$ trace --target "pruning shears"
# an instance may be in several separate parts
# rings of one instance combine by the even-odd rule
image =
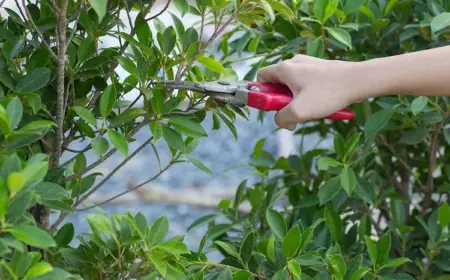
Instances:
[[[293,98],[293,94],[287,86],[279,84],[239,81],[241,82],[227,81],[201,82],[175,81],[165,81],[164,86],[169,89],[184,89],[197,92],[200,92],[213,98],[219,103],[226,104],[237,107],[242,107],[247,106],[264,111],[279,111],[291,102]],[[347,108],[328,116],[324,119],[337,120],[351,120],[355,118],[355,114]]]

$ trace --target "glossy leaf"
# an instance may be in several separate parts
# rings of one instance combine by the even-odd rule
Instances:
[[[288,258],[291,258],[295,256],[300,246],[302,237],[301,234],[300,229],[298,225],[294,226],[296,227],[291,228],[287,234],[286,235],[282,243],[283,254]]]
[[[25,277],[30,278],[32,278],[40,276],[48,273],[52,271],[53,269],[53,267],[48,263],[44,261],[42,261],[33,265],[27,272],[25,276]]]
[[[15,36],[17,37],[12,37],[6,40],[3,45],[2,52],[7,61],[10,61],[18,55],[21,51],[25,42],[25,38],[22,36]]]
[[[10,122],[10,127],[14,129],[18,126],[22,118],[23,112],[23,108],[22,104],[20,100],[16,95],[8,104],[6,109],[7,111]]]
[[[112,130],[108,130],[108,137],[113,145],[126,157],[128,156],[128,142],[126,138],[120,133],[118,131]]]
[[[37,91],[43,87],[49,82],[51,73],[50,69],[46,68],[36,68],[31,71],[21,78],[20,79],[17,83],[15,87],[15,90],[19,92],[33,92]]]
[[[449,224],[450,224],[450,207],[448,203],[446,202],[439,207],[438,212],[438,219],[441,226],[443,228]]]
[[[325,204],[332,199],[338,194],[341,189],[340,178],[341,177],[337,176],[325,182],[320,188],[318,192],[319,202],[320,200],[320,205],[324,205]]]
[[[345,29],[339,28],[327,28],[327,30],[331,36],[337,40],[338,41],[344,44],[350,49],[352,48],[352,42],[350,34]]]
[[[269,226],[274,234],[279,240],[283,240],[285,237],[287,229],[285,220],[281,214],[275,210],[268,208],[266,211],[266,219]]]
[[[99,22],[101,22],[105,16],[107,12],[107,5],[108,1],[106,0],[89,0],[89,2],[92,8],[94,9],[98,16]]]
[[[340,182],[342,187],[347,193],[349,197],[351,196],[356,187],[357,181],[356,176],[353,169],[349,167],[345,167],[341,170],[340,177]]]
[[[153,246],[158,244],[162,242],[168,233],[169,229],[169,222],[166,216],[161,216],[156,220],[152,223],[150,231],[149,236],[147,236],[148,244]]]
[[[325,209],[324,215],[325,219],[325,222],[328,227],[329,231],[331,232],[332,238],[335,241],[339,240],[343,231],[343,223],[341,218],[334,208],[329,206],[328,205]]]
[[[75,106],[74,108],[73,106],[74,111],[85,121],[95,127],[97,126],[97,122],[94,116],[91,111],[83,107],[79,106]]]
[[[364,128],[364,132],[366,137],[370,137],[375,135],[376,134],[386,126],[388,122],[391,118],[393,114],[393,110],[391,109],[386,109],[375,112],[366,122]]]
[[[207,57],[200,57],[197,61],[203,65],[207,68],[213,71],[220,73],[226,73],[226,71],[224,67],[217,61],[211,58]]]
[[[17,225],[8,230],[13,236],[26,244],[43,249],[56,246],[56,243],[50,235],[45,231],[35,226],[29,225]]]
[[[164,32],[162,36],[163,38],[163,42],[162,49],[165,54],[168,55],[171,53],[175,46],[176,42],[176,34],[175,29],[171,26],[164,31]]]
[[[434,33],[438,32],[447,27],[450,26],[450,13],[446,12],[444,12],[434,17],[431,22],[431,31]]]
[[[317,166],[319,170],[327,170],[331,167],[337,167],[341,165],[341,163],[336,160],[329,157],[323,157],[319,159],[317,163]]]
[[[103,92],[100,99],[100,113],[103,118],[106,119],[108,115],[109,115],[113,108],[116,100],[116,93],[115,86],[113,85],[109,85]]]
[[[428,98],[425,96],[420,96],[422,97],[417,97],[411,104],[411,110],[414,115],[416,115],[422,111],[426,106],[428,101]]]
[[[174,117],[169,119],[169,123],[178,131],[187,136],[195,138],[207,136],[206,132],[200,124],[191,119],[178,117]]]
[[[94,152],[98,157],[102,157],[109,149],[109,143],[105,138],[101,136],[98,136],[92,140],[91,143],[92,148]]]
[[[163,137],[169,146],[175,149],[183,152],[184,150],[185,152],[185,145],[182,138],[181,137],[178,133],[169,127],[165,126],[162,126]]]

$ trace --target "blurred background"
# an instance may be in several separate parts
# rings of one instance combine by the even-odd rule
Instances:
[[[252,109],[250,121],[239,117],[236,123],[238,141],[234,139],[232,133],[226,128],[212,132],[212,119],[208,116],[203,125],[208,135],[191,155],[203,162],[213,173],[213,177],[189,163],[181,163],[172,167],[152,183],[102,206],[108,214],[128,212],[135,214],[141,211],[150,223],[162,215],[166,215],[170,222],[170,235],[186,234],[187,227],[200,216],[216,212],[219,201],[225,198],[233,199],[235,190],[241,181],[248,179],[250,184],[255,180],[246,164],[254,146],[259,139],[266,138],[265,149],[275,156],[286,156],[297,153],[299,138],[294,138],[292,133],[287,131],[277,131],[273,121],[274,113],[267,113],[262,124],[257,120],[258,112]],[[159,170],[158,160],[150,146],[149,146],[131,160],[104,185],[91,199],[90,203],[100,202],[113,196],[154,176]],[[90,230],[84,215],[99,210],[94,209],[89,211],[81,211],[69,216],[65,221],[74,223],[77,235]],[[101,172],[106,176],[124,157],[117,153],[91,172]],[[185,239],[189,247],[195,248],[205,232],[205,228],[199,228],[187,234]],[[241,80],[250,69],[251,64],[258,59],[251,59],[236,63],[233,67]],[[170,152],[164,141],[155,143],[163,166],[170,160]],[[150,130],[144,128],[136,136],[136,141],[130,144],[130,153],[150,136]],[[171,12],[182,18],[176,9],[172,5],[158,18],[167,26],[172,25]],[[318,142],[318,135],[305,136],[304,150],[308,150]],[[168,0],[157,0],[150,14],[154,15],[163,9]],[[185,26],[191,26],[200,18],[187,14],[182,19]],[[104,39],[101,47],[118,46],[118,41],[113,37]],[[18,12],[16,0],[6,0],[4,6]],[[85,154],[89,164],[98,158],[90,151]],[[203,41],[208,39],[212,30],[205,28]],[[82,148],[87,144],[79,141],[72,149]],[[128,74],[118,66],[122,81]],[[128,20],[126,14],[122,14],[121,18],[127,26]],[[127,95],[133,101],[137,94],[132,92]],[[68,152],[64,156],[67,160],[74,155]],[[133,23],[137,12],[132,12],[131,16]],[[331,144],[323,142],[320,146]],[[6,14],[2,8],[2,15]]]

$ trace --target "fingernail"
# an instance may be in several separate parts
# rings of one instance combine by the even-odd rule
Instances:
[[[291,131],[295,130],[296,126],[295,124],[291,124],[293,125],[288,125],[287,129]]]

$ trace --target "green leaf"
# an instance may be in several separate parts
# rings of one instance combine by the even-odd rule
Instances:
[[[253,37],[249,43],[248,48],[249,51],[254,53],[255,52],[256,52],[259,45],[260,39],[261,39],[261,35],[259,33],[257,36]]]
[[[362,279],[365,275],[371,271],[371,269],[366,267],[360,267],[360,268],[356,270],[356,271],[352,273],[349,280],[358,280]]]
[[[369,256],[373,265],[376,265],[378,257],[377,246],[376,242],[371,239],[370,236],[365,236],[365,240]]]
[[[197,122],[191,119],[179,117],[174,117],[169,119],[169,123],[178,131],[183,134],[190,137],[195,138],[203,137],[207,136],[206,132],[205,131],[201,125]]]
[[[345,3],[343,10],[343,11],[345,15],[349,15],[353,13],[355,13],[359,10],[360,6],[364,4],[365,2],[365,0],[347,0]]]
[[[163,133],[163,137],[169,146],[173,148],[182,152],[184,152],[186,148],[182,138],[181,137],[177,132],[169,127],[163,125],[162,129]]]
[[[207,57],[201,57],[196,60],[207,68],[213,71],[220,73],[225,74],[226,72],[225,68],[217,61],[211,58]]]
[[[337,167],[341,165],[341,163],[336,160],[329,157],[323,157],[319,159],[317,163],[317,166],[319,170],[327,170],[331,167]]]
[[[107,0],[89,0],[91,6],[97,14],[98,16],[98,21],[101,22],[105,16],[107,12]]]
[[[282,243],[282,248],[284,256],[288,258],[294,258],[300,246],[302,237],[301,234],[300,230],[299,225],[294,226],[296,227],[291,228],[284,239]]]
[[[255,245],[256,239],[255,233],[253,231],[249,233],[248,233],[244,240],[243,240],[239,253],[239,255],[242,261],[247,265],[250,259]]]
[[[356,176],[352,168],[346,166],[341,170],[340,177],[340,182],[342,187],[347,193],[350,198],[352,194],[355,189],[357,183]]]
[[[16,225],[6,231],[10,232],[15,238],[16,238],[28,245],[29,245],[43,249],[56,246],[56,244],[52,237],[45,231],[35,226],[29,225]]]
[[[353,134],[347,142],[346,141],[345,148],[344,159],[349,155],[354,152],[359,143],[359,139],[360,139],[362,133],[356,133],[358,134]]]
[[[92,148],[94,152],[97,156],[101,158],[109,149],[109,143],[105,138],[101,136],[98,136],[92,140],[91,143]]]
[[[368,138],[372,136],[375,136],[379,131],[383,129],[391,118],[394,112],[392,108],[388,109],[385,109],[378,111],[372,115],[370,117],[366,122],[364,128],[365,137]]]
[[[139,116],[144,115],[145,113],[145,111],[143,109],[139,108],[130,108],[111,120],[111,123],[110,123],[112,127],[117,127],[130,122],[132,121]]]
[[[85,121],[95,127],[97,127],[97,122],[92,112],[84,107],[79,106],[75,106],[74,108],[73,106],[74,111]]]
[[[13,197],[24,187],[25,183],[25,181],[21,173],[13,172],[8,177],[7,182],[8,188],[10,192],[10,196]]]
[[[272,209],[268,208],[267,207],[266,214],[266,219],[269,226],[274,234],[279,240],[283,240],[285,238],[287,229],[286,223],[282,215],[278,212]]]
[[[276,272],[271,279],[274,280],[287,280],[289,279],[289,275],[288,271],[284,270],[280,270]]]
[[[352,42],[350,34],[345,29],[339,28],[326,28],[330,35],[338,41],[346,45],[350,50],[352,47]]]
[[[21,51],[24,45],[25,41],[25,37],[21,36],[15,36],[17,37],[12,37],[6,40],[3,45],[2,52],[7,61],[10,61],[18,55]]]
[[[50,272],[53,270],[53,267],[48,263],[44,261],[42,261],[33,265],[27,272],[25,276],[27,278],[32,278],[40,276]]]
[[[68,245],[72,240],[75,234],[75,232],[74,225],[71,223],[67,223],[62,226],[54,237],[54,239],[59,247],[64,247]]]
[[[324,205],[325,204],[332,199],[338,194],[341,189],[340,178],[341,177],[337,176],[329,180],[324,183],[320,188],[318,192],[318,196],[320,204],[320,205]]]
[[[26,183],[33,181],[38,181],[42,180],[45,176],[48,170],[48,163],[46,162],[34,162],[32,163],[27,165],[21,172],[25,182]]]
[[[139,13],[136,17],[135,22],[136,35],[139,41],[139,43],[145,46],[149,46],[152,40],[152,34],[149,26],[147,21],[145,20],[143,15],[141,14],[143,13]]]
[[[113,108],[116,100],[116,90],[114,85],[109,85],[103,92],[100,99],[100,113],[104,120],[105,119],[106,119],[108,115],[109,115]]]
[[[331,234],[334,241],[338,241],[340,238],[343,231],[343,222],[338,212],[331,206],[327,206],[324,212],[325,222]]]
[[[282,14],[287,18],[290,19],[290,20],[295,18],[295,15],[293,11],[281,1],[271,0],[266,0],[272,8],[273,10],[277,11]]]
[[[345,141],[343,137],[340,133],[336,133],[334,137],[334,149],[336,153],[339,158],[343,158],[345,154]]]
[[[382,235],[379,239],[377,243],[377,265],[381,266],[382,265],[386,262],[389,256],[390,251],[391,247],[391,233],[392,232],[388,231]]]
[[[0,178],[0,221],[3,221],[8,211],[9,201],[8,191],[8,187],[3,178]]]
[[[343,280],[345,275],[347,271],[347,267],[346,263],[344,259],[341,255],[336,254],[332,254],[327,256],[328,262],[331,266],[334,273],[333,272],[333,277],[334,275],[336,280],[337,279]]]
[[[239,185],[235,194],[235,197],[233,201],[233,209],[236,210],[238,209],[239,205],[241,202],[245,193],[245,191],[247,187],[247,180],[243,180]]]
[[[156,246],[156,248],[163,250],[168,253],[175,255],[187,254],[190,252],[186,245],[182,242],[181,242],[174,240],[169,240]]]
[[[272,234],[268,241],[267,246],[267,255],[270,260],[274,263],[276,262],[275,249],[275,236],[273,235]]]
[[[435,33],[441,30],[450,26],[450,13],[446,12],[445,12],[436,16],[432,19],[430,24],[432,33]]]
[[[46,86],[50,79],[51,73],[50,69],[46,68],[36,68],[31,71],[24,76],[20,78],[15,87],[15,91],[22,92],[33,92],[37,91],[45,86]]]
[[[424,96],[420,96],[420,97],[415,98],[413,102],[411,104],[411,110],[414,115],[416,115],[422,111],[426,106],[428,101],[428,97]]]
[[[150,129],[155,142],[159,140],[163,135],[162,126],[159,122],[151,122],[149,126],[150,126]]]
[[[167,55],[169,55],[174,48],[176,43],[176,34],[175,29],[171,26],[170,26],[164,31],[163,36],[162,51]]]
[[[85,61],[92,57],[93,57],[96,52],[95,42],[91,36],[89,36],[81,42],[79,47],[77,53],[78,62],[80,63]]]
[[[334,0],[330,2],[329,2],[326,8],[324,16],[323,21],[324,22],[328,19],[334,14],[337,9],[339,2],[339,0]]]
[[[34,189],[35,193],[39,195],[42,200],[59,200],[69,196],[69,192],[61,186],[57,184],[48,182],[39,182]]]
[[[225,268],[219,275],[217,278],[217,280],[233,280],[233,278],[231,270],[227,268]]]
[[[268,19],[269,24],[272,24],[275,20],[275,15],[271,5],[265,0],[261,0],[260,2],[262,6],[262,7],[266,13],[265,15],[269,18]]]
[[[240,259],[240,256],[235,247],[231,244],[226,242],[220,241],[215,241],[214,243],[218,246],[220,247],[226,252],[230,255],[238,259]]]
[[[183,41],[182,42],[183,46],[183,50],[185,51],[193,44],[198,41],[198,33],[196,29],[192,27],[191,27],[187,29],[183,37]]]
[[[215,219],[220,216],[217,214],[209,214],[199,218],[192,223],[187,229],[186,231],[189,231],[197,227],[206,223],[208,223],[215,220]]]
[[[405,257],[401,257],[401,258],[392,259],[387,261],[383,266],[385,268],[389,268],[391,267],[396,268],[407,262],[410,262],[410,259]]]
[[[123,56],[118,56],[120,57],[116,57],[120,65],[125,71],[129,73],[137,79],[141,78],[140,77],[138,67],[133,63],[134,62],[127,57]]]
[[[292,274],[296,277],[301,277],[301,267],[299,263],[295,260],[290,260],[287,265],[290,272]]]
[[[313,40],[309,40],[307,43],[307,46],[306,55],[319,58],[323,57],[324,49],[324,42],[322,37],[318,37]]]
[[[148,245],[149,243],[152,247],[162,242],[168,233],[169,229],[169,222],[166,216],[162,216],[155,220],[151,226],[150,233],[147,237]]]
[[[438,214],[438,219],[441,227],[443,228],[450,224],[450,207],[448,203],[446,202],[445,202],[439,207]]]
[[[11,130],[10,123],[12,123],[12,122],[9,117],[7,112],[4,107],[0,104],[0,126],[3,131],[4,134],[8,134]]]
[[[202,163],[202,162],[195,158],[189,155],[185,155],[185,156],[188,160],[201,170],[208,174],[208,175],[213,176],[213,174],[211,170]]]
[[[415,128],[402,131],[402,135],[399,141],[401,143],[408,145],[415,145],[420,143],[424,141],[429,132],[428,128],[423,126],[419,126]]]
[[[8,104],[7,107],[7,111],[10,122],[10,127],[13,129],[17,128],[22,118],[23,111],[23,107],[19,97],[15,96]]]
[[[124,136],[120,133],[118,131],[112,130],[108,130],[108,136],[112,144],[126,157],[128,156],[128,151],[129,147],[128,146],[128,142]]]
[[[323,23],[323,19],[325,15],[325,11],[329,1],[327,0],[319,0],[314,2],[314,14],[317,20],[318,20]]]
[[[180,12],[182,17],[188,13],[190,9],[190,7],[186,0],[173,0],[173,2],[175,6]]]

